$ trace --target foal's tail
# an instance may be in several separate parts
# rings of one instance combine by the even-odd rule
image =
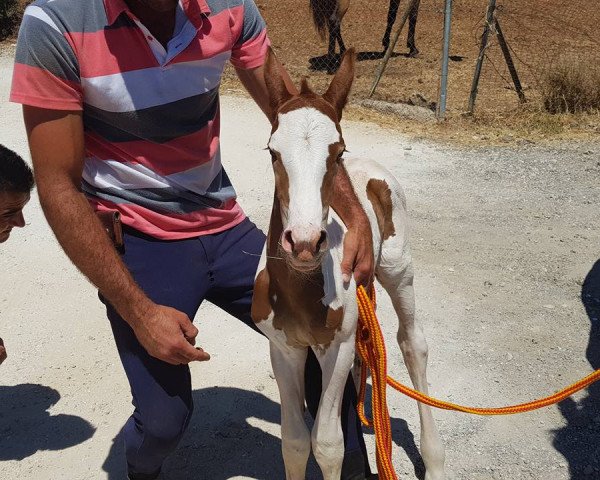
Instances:
[[[327,31],[328,24],[328,20],[338,13],[338,0],[310,0],[309,4],[313,19],[314,24],[317,31],[321,38],[324,39]]]

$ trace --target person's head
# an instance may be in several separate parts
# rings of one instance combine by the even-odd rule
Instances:
[[[34,185],[34,180],[32,171],[22,158],[14,152],[0,144],[0,243],[5,242],[9,238],[12,227],[21,227],[25,226],[25,221],[23,215],[23,209],[29,200],[31,191]]]

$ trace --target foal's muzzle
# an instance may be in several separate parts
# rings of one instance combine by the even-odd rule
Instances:
[[[299,270],[311,270],[317,267],[320,263],[321,258],[327,247],[327,234],[325,230],[314,230],[307,232],[305,229],[302,233],[297,229],[286,229],[282,235],[281,244],[284,250],[289,256],[290,262],[293,267]]]

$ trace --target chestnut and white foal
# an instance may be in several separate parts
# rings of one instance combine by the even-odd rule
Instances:
[[[390,296],[399,320],[398,341],[413,384],[421,392],[428,392],[426,375],[427,345],[421,328],[415,320],[412,261],[408,245],[407,216],[403,191],[391,173],[373,161],[341,159],[345,146],[339,122],[354,76],[354,52],[349,50],[325,94],[321,97],[312,92],[304,79],[300,94],[292,95],[287,90],[271,51],[265,66],[265,77],[270,91],[272,112],[272,131],[269,143],[275,177],[275,193],[268,237],[257,273],[252,308],[253,320],[269,339],[272,365],[280,393],[282,449],[287,480],[304,480],[307,461],[311,448],[326,480],[340,480],[344,450],[340,416],[344,385],[355,358],[355,336],[358,312],[354,279],[344,284],[340,266],[346,226],[330,207],[333,190],[333,179],[338,168],[346,168],[354,189],[371,223],[376,267],[376,278]],[[421,425],[421,452],[426,468],[426,480],[444,479],[444,449],[429,407],[418,403]],[[312,434],[304,422],[304,367],[308,348],[312,348],[322,368],[322,395]]]

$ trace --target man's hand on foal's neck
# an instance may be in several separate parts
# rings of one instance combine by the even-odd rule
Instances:
[[[334,192],[331,206],[341,218],[348,230],[344,239],[343,256],[341,265],[344,283],[349,283],[352,273],[357,285],[368,286],[372,280],[374,271],[374,263],[372,233],[369,220],[357,197],[344,167],[340,164],[334,182]]]

